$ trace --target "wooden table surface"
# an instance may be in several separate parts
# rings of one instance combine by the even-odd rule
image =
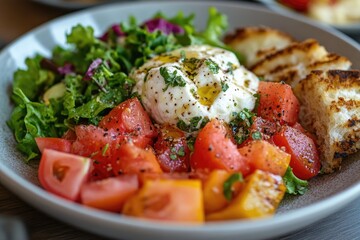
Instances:
[[[24,224],[26,230],[28,239],[40,240],[47,239],[104,239],[104,238],[82,231],[52,218],[34,208],[23,201],[13,194],[0,183],[0,216],[5,216],[8,218],[14,218]],[[0,41],[10,42],[31,29],[49,20],[70,12],[71,10],[59,9],[38,4],[28,0],[1,0],[0,7]],[[315,224],[290,235],[278,239],[340,239],[347,240],[360,239],[360,199],[345,207],[343,210],[342,210]],[[0,232],[0,239],[7,240],[2,238]]]

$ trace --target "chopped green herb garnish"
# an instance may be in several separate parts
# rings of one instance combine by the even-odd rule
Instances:
[[[205,63],[208,67],[212,73],[216,74],[219,72],[219,68],[220,69],[218,64],[216,63],[211,59],[207,59],[206,58]]]
[[[172,160],[176,160],[177,159],[177,155],[173,153],[171,154],[170,155],[170,159]]]
[[[185,155],[184,147],[181,146],[178,150],[177,155],[181,157],[184,157]]]
[[[236,142],[238,143],[236,144],[240,144],[248,138],[250,133],[250,128],[253,122],[253,118],[256,114],[252,112],[245,108],[243,110],[238,113],[234,112],[233,115],[233,119],[229,124],[230,126]]]
[[[169,86],[174,87],[178,86],[183,87],[186,85],[186,81],[183,79],[181,75],[178,75],[178,71],[176,70],[172,72],[168,71],[169,70],[165,67],[160,67],[160,73],[161,75],[164,79],[166,86],[163,90],[164,91],[166,91],[167,90]]]
[[[229,62],[227,64],[228,67],[227,72],[228,72],[232,75],[233,75],[234,65],[233,63]]]
[[[229,87],[227,83],[221,82],[221,88],[223,92],[227,92],[226,91]]]
[[[194,150],[194,146],[196,138],[192,136],[189,136],[187,139],[187,145],[190,151],[193,152]]]
[[[262,139],[262,135],[261,132],[257,131],[255,132],[253,132],[251,136],[253,140],[261,140]]]
[[[228,201],[231,201],[233,196],[233,190],[232,188],[234,183],[239,182],[243,182],[243,177],[241,173],[234,173],[224,182],[223,187],[223,193],[225,197]]]
[[[179,120],[177,124],[177,127],[181,130],[187,132],[191,132],[196,131],[200,129],[205,126],[206,123],[209,122],[209,118],[205,117],[204,118],[200,116],[197,116],[192,118],[191,117],[189,125],[188,123],[187,125],[183,120]]]
[[[172,147],[170,150],[171,154],[170,155],[170,159],[172,160],[176,160],[180,157],[184,157],[185,155],[185,151],[183,146],[182,146],[180,147],[178,148],[180,149],[176,149],[176,147]]]
[[[107,143],[104,147],[102,151],[102,156],[105,156],[107,151],[109,147],[109,143]]]
[[[185,51],[183,50],[181,50],[180,53],[180,62],[181,62],[185,61],[186,57]]]
[[[94,157],[95,156],[100,152],[97,151],[92,153],[91,153],[89,157],[90,158]]]

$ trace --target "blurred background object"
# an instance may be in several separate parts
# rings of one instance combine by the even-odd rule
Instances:
[[[32,1],[36,2],[52,6],[67,9],[79,9],[93,6],[106,3],[118,1],[122,1],[120,0],[34,0]],[[126,0],[122,0],[124,1]]]
[[[319,23],[331,26],[339,30],[356,38],[360,38],[360,0],[256,0],[262,3],[272,10],[280,13],[298,15],[318,22]]]
[[[329,24],[340,25],[352,24],[356,23],[360,23],[360,0],[276,0],[280,3],[292,9],[303,13],[315,19]]]
[[[27,240],[28,238],[27,231],[24,224],[20,219],[16,217],[12,217],[4,215],[0,215],[0,239],[3,240],[18,240],[16,239]]]
[[[35,27],[52,19],[70,12],[70,9],[65,9],[53,8],[43,5],[27,0],[1,0],[0,11],[0,42],[7,43],[15,39],[25,33],[29,31]]]
[[[307,12],[309,16],[315,19],[331,24],[342,25],[347,24],[360,23],[360,0],[310,0],[308,10]]]

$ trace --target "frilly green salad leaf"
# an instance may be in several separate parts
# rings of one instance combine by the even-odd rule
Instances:
[[[101,118],[117,105],[132,96],[133,80],[128,77],[133,68],[140,66],[149,59],[155,56],[187,45],[203,43],[228,49],[220,40],[227,28],[227,21],[226,16],[220,13],[214,8],[209,8],[209,17],[206,28],[201,32],[197,31],[193,23],[194,15],[185,16],[181,11],[175,16],[170,18],[161,13],[156,14],[153,18],[162,18],[173,25],[166,24],[177,30],[176,33],[171,32],[163,33],[161,25],[165,22],[159,21],[159,28],[150,33],[144,25],[138,23],[134,17],[130,18],[128,22],[119,23],[109,27],[102,36],[95,36],[93,28],[89,26],[75,25],[66,36],[68,47],[55,46],[49,59],[39,55],[26,59],[26,69],[18,69],[14,75],[13,91],[11,98],[15,105],[13,112],[7,123],[14,133],[18,149],[27,155],[27,160],[37,158],[39,151],[35,142],[35,137],[61,137],[67,130],[72,128],[77,124],[97,124]],[[54,85],[59,86],[62,92],[56,92]]]
[[[302,180],[296,177],[293,172],[291,167],[288,167],[288,168],[284,176],[283,177],[284,182],[286,186],[286,193],[293,195],[302,195],[307,191],[308,187],[308,183],[306,180]]]

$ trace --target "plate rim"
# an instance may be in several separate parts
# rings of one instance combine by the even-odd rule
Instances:
[[[169,233],[194,233],[201,237],[204,234],[214,233],[218,231],[230,231],[237,234],[239,227],[245,230],[257,229],[259,224],[269,229],[277,225],[292,222],[298,224],[298,220],[310,215],[314,212],[317,212],[322,209],[323,216],[317,216],[313,218],[314,222],[335,212],[356,198],[360,196],[360,182],[355,183],[351,186],[335,195],[311,204],[302,208],[290,210],[285,213],[277,215],[270,219],[258,219],[254,221],[242,221],[220,222],[208,223],[198,226],[179,224],[170,224],[165,227],[157,222],[151,221],[144,221],[134,218],[116,215],[114,220],[115,214],[108,213],[94,209],[90,209],[90,211],[83,211],[84,208],[57,197],[55,197],[39,187],[27,181],[10,169],[0,161],[0,182],[9,189],[14,192],[26,202],[34,206],[34,204],[29,202],[25,195],[35,193],[37,199],[50,202],[53,206],[63,207],[85,217],[101,218],[106,221],[110,219],[112,223],[124,225],[128,227],[135,227],[142,230],[153,231],[155,230]],[[165,4],[161,1],[150,1],[152,2],[113,3],[95,7],[75,12],[56,18],[33,29],[23,35],[11,43],[0,52],[0,56],[8,51],[13,45],[32,34],[57,21],[89,12],[100,12],[115,5],[128,6],[133,5],[160,4]],[[313,23],[297,17],[289,16],[294,19],[316,27],[324,29],[330,33],[338,35],[337,31],[329,28],[325,28]],[[261,9],[257,4],[247,3],[241,3],[242,7],[259,11],[270,12],[268,9]],[[240,4],[232,1],[210,1],[219,5],[228,6]],[[352,45],[356,42],[350,38],[340,33],[340,39],[346,41]],[[191,4],[204,4],[204,1],[192,1]],[[294,226],[294,229],[287,229],[284,234],[299,228]],[[334,202],[338,203],[340,202],[345,203],[340,206],[336,206]],[[37,207],[36,208],[53,216],[48,210],[44,211]],[[166,4],[179,3],[184,3],[181,1],[175,1]],[[312,222],[302,225],[302,227],[310,224]],[[275,13],[279,15],[288,16],[280,13]]]

